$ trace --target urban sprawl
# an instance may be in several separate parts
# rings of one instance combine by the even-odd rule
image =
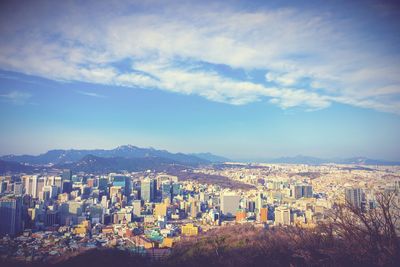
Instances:
[[[346,202],[362,209],[372,209],[376,204],[376,193],[400,190],[400,166],[362,166],[329,164],[317,166],[281,164],[253,164],[225,163],[217,167],[209,166],[192,170],[192,179],[180,180],[178,176],[150,171],[131,173],[124,172],[95,175],[84,173],[73,173],[69,170],[56,170],[52,173],[29,175],[24,174],[0,176],[0,256],[4,258],[25,261],[51,261],[81,253],[94,248],[116,248],[154,257],[163,257],[169,254],[175,243],[185,239],[192,238],[211,229],[234,224],[250,223],[267,229],[278,226],[296,225],[300,227],[312,228],[319,222],[325,220],[334,206]],[[225,187],[211,183],[200,183],[201,179],[195,179],[203,175],[219,175],[237,184],[247,185],[243,189]]]

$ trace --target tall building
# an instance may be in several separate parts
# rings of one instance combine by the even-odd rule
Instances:
[[[134,216],[139,217],[141,216],[141,200],[134,200],[133,203],[133,212]]]
[[[357,208],[361,208],[362,196],[362,190],[359,188],[345,188],[345,202]]]
[[[287,207],[281,206],[276,208],[274,213],[275,217],[275,225],[290,225],[291,221],[291,212],[289,208]]]
[[[114,176],[113,177],[113,183],[112,181],[113,186],[118,186],[122,188],[123,192],[124,195],[129,196],[131,192],[131,184],[130,186],[131,181],[130,181],[129,177],[120,175],[116,175]]]
[[[25,192],[26,194],[30,195],[34,198],[37,198],[39,193],[37,189],[38,183],[38,178],[35,174],[34,176],[30,176],[27,181]]]
[[[107,190],[108,182],[108,178],[104,177],[99,177],[97,181],[97,185],[100,190],[104,190],[105,191]]]
[[[9,195],[0,198],[0,235],[6,235],[15,236],[23,230],[22,220],[23,221],[22,211],[23,207],[22,201],[22,197],[13,195]]]
[[[62,178],[62,180],[67,181],[71,181],[72,177],[72,171],[68,169],[64,169],[61,176]]]
[[[152,202],[155,200],[156,184],[155,180],[147,178],[141,181],[141,199],[146,202]]]
[[[239,208],[240,196],[237,195],[233,193],[222,193],[220,197],[221,208],[220,208],[223,215],[229,217],[234,217],[236,213]]]
[[[268,217],[268,208],[261,208],[259,214],[259,221],[262,223],[267,223]]]
[[[170,200],[172,200],[172,185],[170,181],[163,181],[161,185],[161,194],[162,200],[164,200],[168,198]]]
[[[312,186],[307,184],[299,184],[301,185],[296,185],[294,186],[292,194],[294,198],[298,199],[303,197],[307,198],[311,198],[313,195],[313,193]]]
[[[180,195],[181,191],[181,184],[174,182],[172,185],[172,195],[175,196]]]
[[[154,215],[157,219],[159,217],[163,217],[167,216],[167,205],[164,203],[159,203],[155,205],[154,214]]]

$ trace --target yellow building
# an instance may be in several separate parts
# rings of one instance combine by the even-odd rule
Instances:
[[[198,227],[193,225],[194,224],[188,223],[190,224],[183,225],[181,228],[182,235],[190,236],[194,236],[198,235],[199,229],[198,231]]]
[[[164,238],[162,243],[161,246],[163,248],[172,248],[173,244],[173,238],[167,237],[165,238]]]
[[[165,217],[167,214],[167,205],[164,203],[160,203],[155,205],[154,214],[155,217],[158,218],[158,216]]]
[[[260,208],[260,222],[265,223],[267,223],[268,219],[268,209],[266,208]]]
[[[82,220],[81,224],[78,225],[74,228],[73,233],[77,235],[86,234],[88,233],[90,226],[90,222],[87,220],[83,221]]]

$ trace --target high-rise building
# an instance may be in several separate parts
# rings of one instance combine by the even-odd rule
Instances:
[[[99,179],[98,177],[97,185],[100,190],[105,190],[103,191],[107,190],[108,182],[108,178],[104,177],[100,177]]]
[[[223,215],[229,217],[234,217],[236,213],[239,208],[240,196],[237,195],[233,193],[222,193],[220,197],[221,208],[220,208]]]
[[[293,197],[297,199],[304,197],[306,198],[310,198],[314,195],[313,194],[312,186],[307,184],[302,184],[298,185],[295,185],[292,192]]]
[[[261,208],[259,214],[259,221],[262,223],[267,223],[268,217],[268,208]]]
[[[361,208],[362,196],[362,190],[359,188],[345,188],[345,199],[346,203],[351,205],[357,208]]]
[[[291,221],[291,212],[289,208],[284,206],[281,206],[276,208],[274,213],[275,217],[275,225],[290,225]]]
[[[7,189],[7,182],[5,181],[0,181],[0,194],[5,193]]]
[[[141,200],[134,200],[133,203],[133,212],[134,216],[139,217],[141,216]]]
[[[170,200],[172,200],[172,186],[170,181],[163,181],[161,185],[161,194],[162,200],[164,200],[168,198]]]
[[[17,195],[22,195],[23,193],[23,187],[21,182],[18,182],[14,183],[14,194]]]
[[[37,198],[38,196],[38,192],[37,188],[38,184],[38,177],[35,175],[29,177],[28,182],[26,188],[26,194],[30,195],[34,198]]]
[[[147,178],[141,181],[141,199],[146,202],[153,202],[155,199],[156,182],[152,179]]]
[[[62,180],[67,181],[71,181],[72,177],[72,171],[68,169],[64,169],[62,173]]]
[[[23,207],[22,200],[22,196],[8,195],[0,198],[0,235],[7,235],[14,236],[23,230],[22,220],[23,221],[22,211]]]
[[[129,177],[120,175],[114,175],[113,178],[113,183],[112,181],[113,186],[118,186],[122,188],[123,192],[124,195],[129,196],[131,192],[131,184],[130,186],[131,181],[130,181]]]
[[[248,201],[247,204],[247,210],[250,212],[254,212],[255,210],[255,201]]]
[[[159,217],[163,217],[167,216],[167,205],[164,203],[157,203],[155,206],[154,212],[154,216],[157,218]]]
[[[172,195],[175,196],[176,196],[180,195],[181,191],[181,184],[180,184],[176,182],[175,181],[172,185]]]

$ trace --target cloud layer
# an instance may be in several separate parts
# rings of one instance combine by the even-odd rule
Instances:
[[[299,107],[309,110],[326,108],[334,102],[400,114],[400,84],[399,65],[400,59],[398,51],[388,51],[375,39],[364,33],[357,33],[351,26],[356,22],[335,18],[332,14],[307,11],[296,8],[267,8],[260,10],[243,10],[216,4],[201,5],[176,3],[166,6],[154,0],[144,4],[119,2],[109,7],[107,3],[86,4],[82,6],[69,2],[63,3],[45,2],[36,6],[6,6],[0,20],[0,68],[63,81],[80,81],[129,87],[160,89],[183,94],[198,95],[213,101],[239,105],[260,101],[286,108]],[[221,66],[247,75],[233,75],[223,71]],[[251,78],[255,73],[264,73],[262,79]]]

